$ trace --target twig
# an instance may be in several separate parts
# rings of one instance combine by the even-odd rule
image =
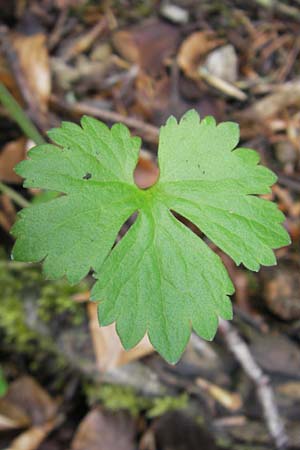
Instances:
[[[243,111],[239,113],[239,120],[243,119],[252,120],[256,122],[260,122],[265,121],[270,118],[275,116],[285,108],[294,105],[300,105],[300,82],[299,78],[294,80],[277,86],[273,93],[266,96],[262,99],[257,101],[251,106]]]
[[[106,110],[80,102],[68,103],[64,101],[53,95],[50,98],[51,104],[62,109],[67,112],[79,115],[87,114],[106,121],[111,122],[120,122],[126,125],[131,128],[136,129],[143,133],[145,139],[147,139],[152,142],[157,142],[158,138],[159,131],[157,127],[150,125],[146,123],[141,120],[125,116],[116,112]]]
[[[26,136],[32,140],[37,144],[42,144],[46,142],[32,122],[26,115],[18,103],[2,83],[0,81],[0,101],[4,106],[9,113],[12,119],[16,121],[17,123],[24,132]]]
[[[1,192],[8,195],[14,202],[23,208],[29,206],[30,204],[30,202],[25,199],[22,195],[18,193],[13,189],[9,187],[0,181],[0,192]]]
[[[65,32],[65,23],[68,16],[69,11],[68,7],[64,7],[61,11],[59,15],[53,30],[49,37],[48,42],[48,48],[49,50],[53,50],[55,48],[64,32]]]
[[[280,416],[275,400],[273,391],[269,379],[255,361],[247,345],[235,329],[228,322],[221,319],[220,321],[219,330],[223,335],[226,343],[231,352],[232,352],[248,376],[252,379],[256,386],[258,398],[261,404],[268,429],[270,434],[273,439],[277,449],[286,449],[288,442],[288,437],[286,433],[284,424]]]
[[[69,61],[77,55],[83,52],[88,50],[95,41],[107,28],[108,23],[106,18],[104,17],[92,28],[88,32],[81,36],[68,48],[63,56],[65,62]]]
[[[237,99],[241,101],[243,101],[247,100],[247,95],[242,91],[231,83],[220,78],[212,74],[204,67],[200,66],[198,70],[198,73],[202,79],[215,88],[219,90],[224,93],[224,94]]]
[[[296,20],[300,20],[300,13],[299,9],[293,6],[288,5],[284,3],[280,0],[252,0],[252,2],[257,4],[257,5],[276,12],[290,17]]]

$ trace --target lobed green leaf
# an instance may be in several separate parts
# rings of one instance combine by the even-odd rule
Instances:
[[[18,164],[16,172],[25,178],[25,186],[58,191],[65,194],[48,202],[31,206],[22,211],[12,231],[17,238],[13,253],[15,259],[32,262],[43,261],[45,274],[50,278],[67,277],[71,283],[77,282],[92,269],[97,279],[92,292],[92,300],[99,302],[99,323],[104,326],[116,321],[116,328],[124,347],[128,349],[136,345],[147,332],[154,347],[167,360],[173,363],[179,359],[193,330],[208,341],[213,338],[218,326],[218,318],[231,319],[232,309],[229,297],[234,289],[222,261],[201,238],[197,236],[174,216],[171,211],[178,213],[192,222],[212,241],[238,264],[242,263],[251,270],[258,270],[261,265],[274,265],[276,261],[273,250],[289,243],[290,239],[282,224],[284,217],[276,205],[256,195],[268,193],[277,176],[259,164],[259,156],[255,151],[244,148],[235,148],[239,140],[238,124],[227,122],[217,125],[211,116],[200,121],[196,111],[188,111],[179,122],[172,116],[161,129],[158,153],[160,179],[151,189],[141,190],[134,184],[133,174],[137,161],[140,144],[140,138],[132,138],[124,125],[116,124],[111,129],[93,118],[83,117],[80,126],[65,121],[60,128],[50,131],[49,135],[56,145],[48,144],[38,146],[29,152],[29,159]],[[120,228],[133,213],[137,213],[137,219],[119,243],[115,244]]]

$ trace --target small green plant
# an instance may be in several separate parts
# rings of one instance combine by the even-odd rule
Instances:
[[[270,170],[258,164],[259,156],[255,151],[245,148],[235,148],[239,140],[238,124],[227,122],[217,125],[213,117],[206,117],[200,123],[198,114],[193,110],[186,113],[179,122],[171,116],[160,132],[158,155],[160,178],[150,189],[142,190],[135,185],[133,174],[137,161],[140,145],[139,137],[131,137],[127,128],[121,124],[116,124],[110,129],[102,123],[90,117],[83,117],[80,126],[65,121],[60,128],[49,131],[49,136],[59,146],[47,144],[37,146],[29,152],[29,159],[20,163],[15,171],[25,178],[24,186],[62,192],[62,196],[43,204],[34,205],[24,209],[12,230],[17,239],[13,252],[15,260],[34,262],[44,260],[44,271],[47,278],[56,279],[65,275],[71,283],[77,283],[92,269],[97,279],[90,298],[98,302],[99,321],[102,326],[116,322],[116,328],[124,347],[128,349],[136,345],[146,333],[157,351],[172,364],[178,360],[188,342],[192,327],[199,336],[209,340],[213,339],[218,325],[218,317],[232,319],[232,307],[229,297],[235,289],[221,260],[206,243],[175,217],[173,211],[192,222],[212,241],[238,264],[242,263],[249,269],[257,271],[261,264],[269,266],[277,263],[272,250],[290,243],[289,236],[281,224],[285,218],[275,204],[255,195],[268,193],[276,177]],[[137,211],[137,219],[120,242],[114,246],[117,235],[124,222]]]
[[[0,367],[0,398],[3,397],[6,393],[8,389],[8,385],[3,373],[1,366]]]

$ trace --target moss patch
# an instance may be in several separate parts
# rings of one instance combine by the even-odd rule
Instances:
[[[44,280],[40,267],[34,266],[22,266],[2,260],[0,260],[0,288],[1,292],[0,313],[0,330],[4,346],[12,347],[14,351],[24,353],[35,352],[39,349],[48,350],[52,349],[49,321],[61,322],[66,326],[81,324],[85,319],[85,305],[73,301],[72,296],[87,290],[89,286],[84,282],[77,286],[69,286],[65,280],[53,281]]]
[[[105,384],[103,385],[99,385],[87,384],[84,389],[90,403],[91,404],[99,402],[107,409],[112,411],[127,410],[132,416],[136,417],[141,413],[145,413],[146,416],[150,418],[160,416],[167,412],[186,408],[189,400],[188,395],[185,393],[178,396],[146,397],[138,394],[133,388],[125,386]]]

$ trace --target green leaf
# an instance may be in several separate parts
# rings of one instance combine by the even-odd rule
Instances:
[[[234,289],[222,261],[205,242],[176,218],[173,211],[190,220],[211,240],[238,264],[242,263],[251,270],[258,270],[260,265],[271,265],[277,263],[272,250],[288,244],[290,239],[282,224],[284,217],[274,204],[255,195],[270,192],[270,187],[277,179],[269,169],[258,165],[259,155],[252,150],[243,148],[235,149],[239,139],[238,126],[230,121],[217,126],[212,116],[200,121],[196,111],[188,111],[178,123],[172,116],[161,130],[158,155],[160,174],[159,180],[151,189],[141,190],[134,183],[133,174],[137,161],[140,143],[139,138],[132,138],[125,126],[118,124],[109,129],[99,121],[84,116],[80,126],[64,122],[61,128],[50,131],[50,138],[62,148],[52,145],[42,145],[30,150],[29,159],[17,165],[17,173],[26,178],[25,186],[63,192],[62,196],[43,204],[34,205],[22,211],[12,231],[17,238],[13,253],[15,259],[34,262],[44,260],[44,270],[49,279],[65,276],[73,283],[77,282],[92,269],[97,279],[92,292],[92,299],[99,302],[99,323],[104,326],[116,321],[117,331],[125,348],[132,348],[147,332],[154,347],[170,362],[177,362],[187,343],[192,329],[205,339],[213,339],[218,325],[218,318],[231,319],[232,309],[229,297]],[[137,219],[120,242],[114,245],[118,232],[126,220],[136,212]]]

